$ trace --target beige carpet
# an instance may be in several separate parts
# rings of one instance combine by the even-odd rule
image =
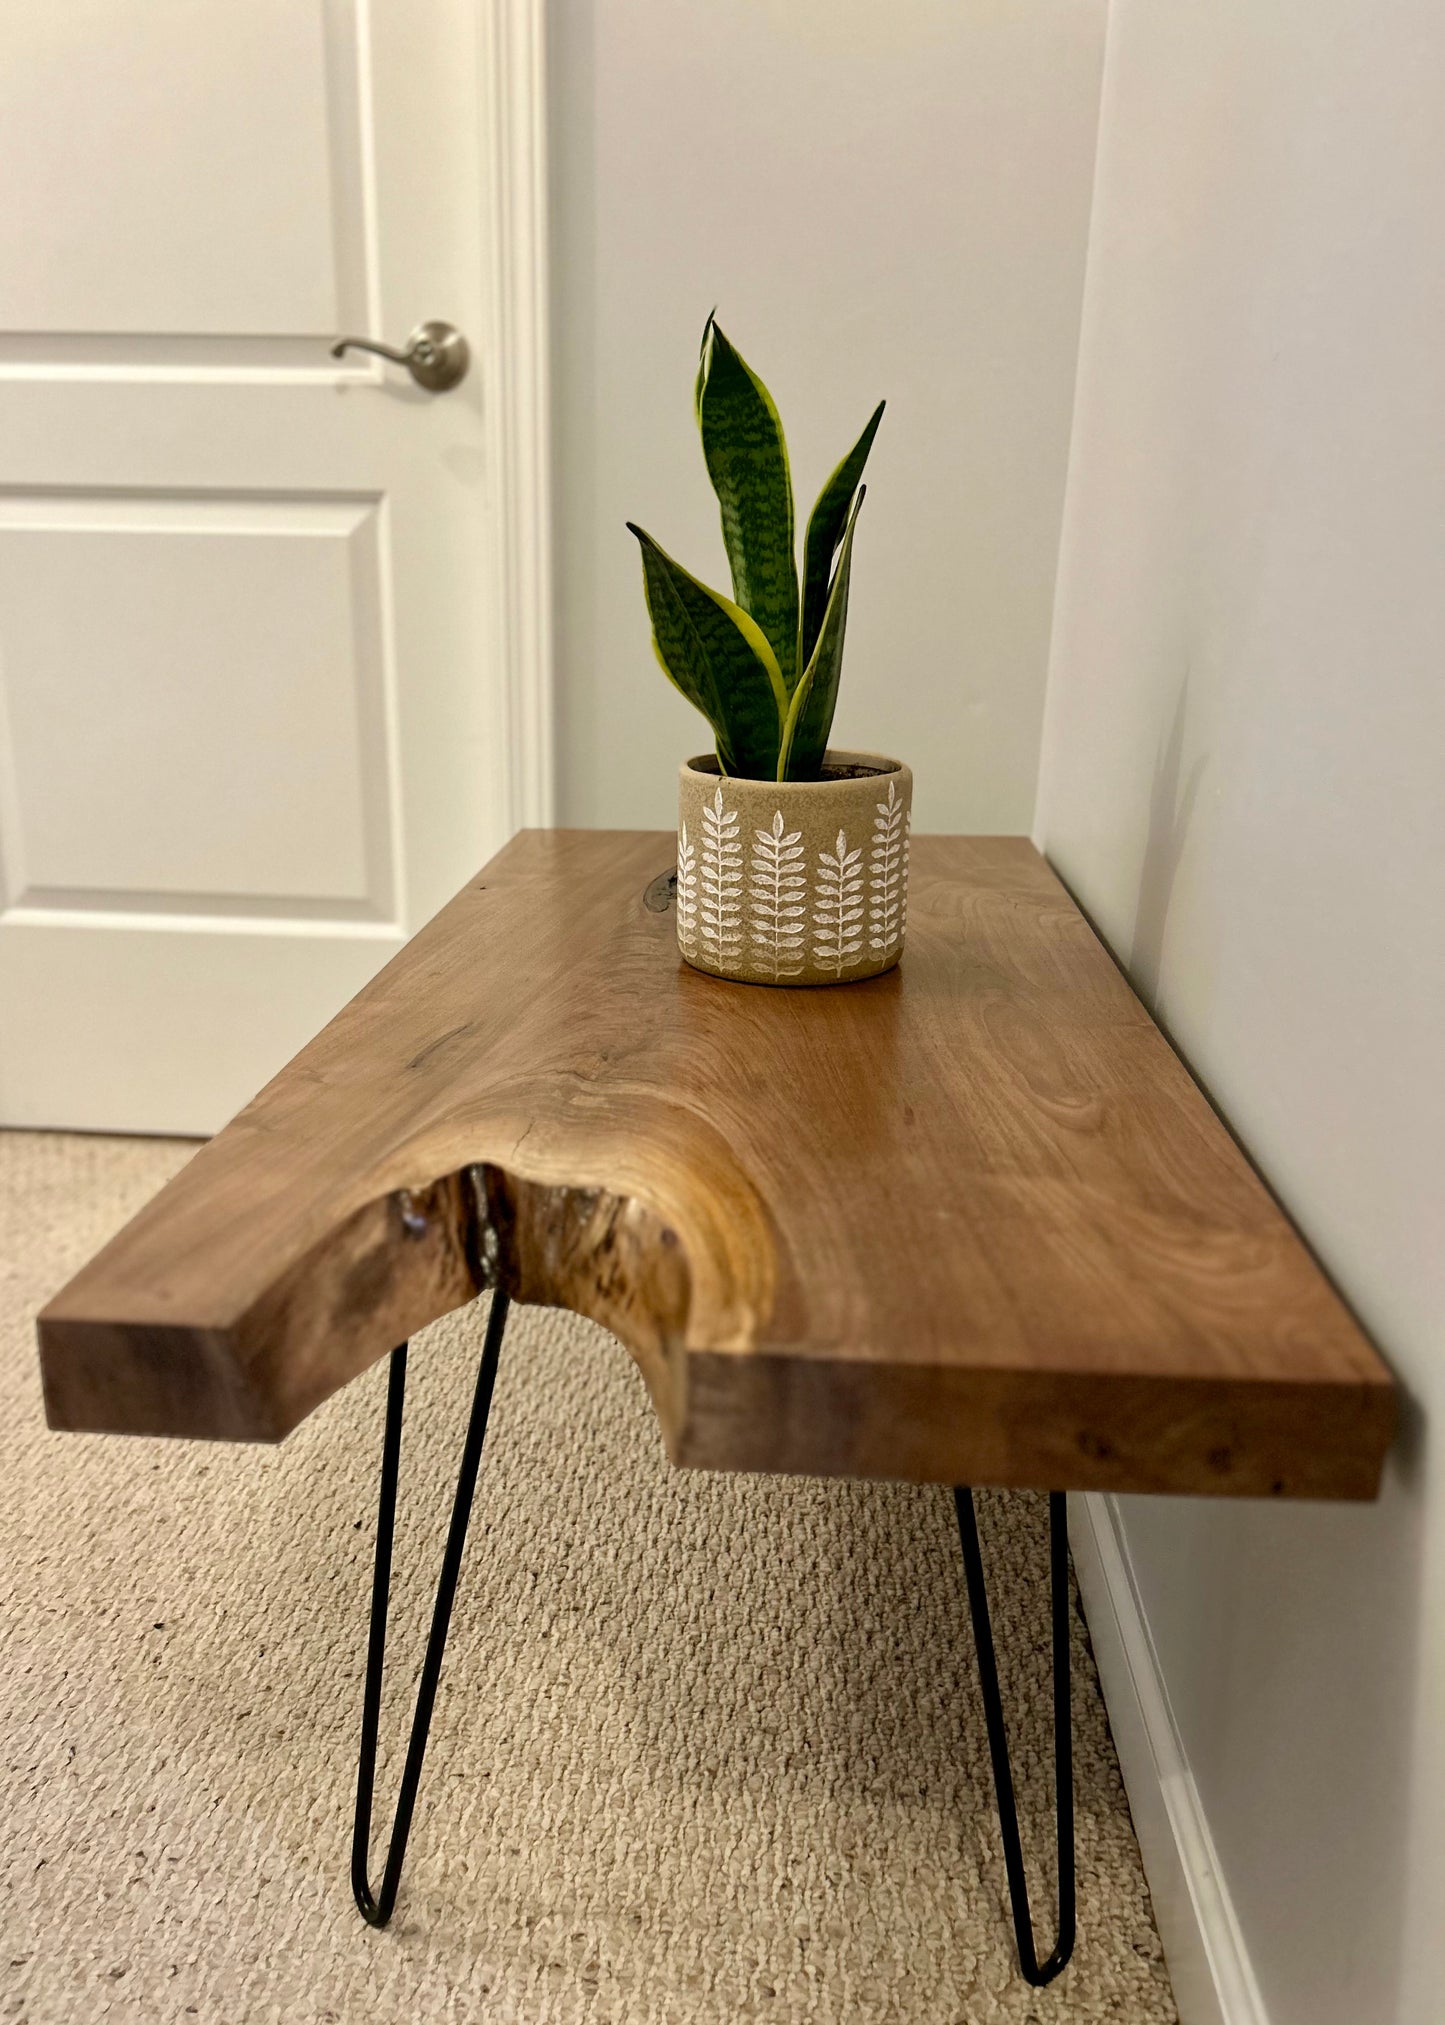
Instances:
[[[940,1489],[686,1475],[666,1466],[642,1387],[623,1351],[596,1327],[543,1311],[517,1312],[503,1363],[412,1851],[393,1927],[367,1931],[349,1902],[347,1860],[383,1388],[381,1367],[333,1401],[278,1450],[51,1436],[42,1425],[29,1319],[44,1297],[187,1156],[187,1146],[0,1133],[0,1531],[6,1573],[0,1687],[0,2017],[32,2025],[473,2021],[697,2025],[747,2020],[944,2025],[1176,2018],[1082,1626],[1076,1645],[1081,1940],[1071,1969],[1044,1993],[1016,1977],[951,1503]],[[393,1645],[409,1672],[419,1648],[481,1328],[475,1309],[429,1331],[413,1352]],[[1024,1802],[1046,1848],[1050,1817],[1043,1507],[1037,1498],[991,1497],[983,1510]]]

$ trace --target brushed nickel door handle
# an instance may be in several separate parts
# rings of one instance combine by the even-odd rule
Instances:
[[[417,385],[430,392],[441,393],[455,388],[466,376],[470,363],[470,350],[466,338],[456,327],[446,321],[432,320],[421,324],[412,332],[402,349],[359,337],[342,337],[331,348],[331,357],[340,359],[349,350],[367,351],[406,368]]]

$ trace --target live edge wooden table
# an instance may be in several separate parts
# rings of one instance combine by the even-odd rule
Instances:
[[[736,986],[687,969],[675,950],[666,834],[542,831],[522,833],[55,1298],[38,1322],[48,1416],[54,1428],[277,1442],[330,1394],[392,1351],[352,1869],[358,1905],[373,1924],[390,1916],[405,1853],[509,1300],[566,1306],[607,1325],[640,1366],[674,1463],[704,1468],[907,1479],[955,1490],[1021,1970],[1043,1983],[1067,1961],[1075,1932],[1064,1492],[1073,1489],[1365,1500],[1375,1494],[1396,1411],[1387,1370],[1044,860],[1023,838],[916,838],[903,965],[875,980],[819,991]],[[408,1337],[487,1288],[494,1296],[382,1889],[368,1883],[369,1836]],[[1033,1938],[971,1491],[975,1484],[1042,1487],[1050,1496],[1059,1922],[1057,1944],[1041,1962]]]

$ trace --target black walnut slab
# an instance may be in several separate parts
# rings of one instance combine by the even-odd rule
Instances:
[[[398,1342],[486,1286],[595,1317],[621,1338],[641,1368],[674,1461],[695,1466],[1059,1488],[1363,1498],[1374,1495],[1395,1420],[1394,1388],[1384,1365],[1043,859],[1024,838],[915,838],[906,957],[898,971],[840,988],[802,992],[727,984],[682,965],[656,882],[672,857],[666,833],[523,832],[49,1304],[38,1323],[49,1419],[58,1428],[274,1441]]]

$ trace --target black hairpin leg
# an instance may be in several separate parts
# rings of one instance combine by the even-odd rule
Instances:
[[[458,1580],[509,1302],[506,1294],[496,1292],[492,1302],[461,1463],[394,1820],[379,1894],[373,1895],[367,1873],[386,1636],[391,1563],[405,1389],[407,1345],[400,1346],[391,1355],[381,1473],[371,1613],[351,1863],[351,1881],[356,1904],[369,1925],[384,1926],[392,1915],[407,1846]]]
[[[1052,1952],[1041,1965],[1036,1955],[1014,1790],[972,1490],[956,1487],[954,1497],[965,1569],[1019,1963],[1024,1979],[1033,1986],[1045,1986],[1065,1967],[1074,1948],[1076,1925],[1070,1674],[1068,1552],[1066,1499],[1063,1493],[1049,1494],[1058,1900],[1058,1939]]]

